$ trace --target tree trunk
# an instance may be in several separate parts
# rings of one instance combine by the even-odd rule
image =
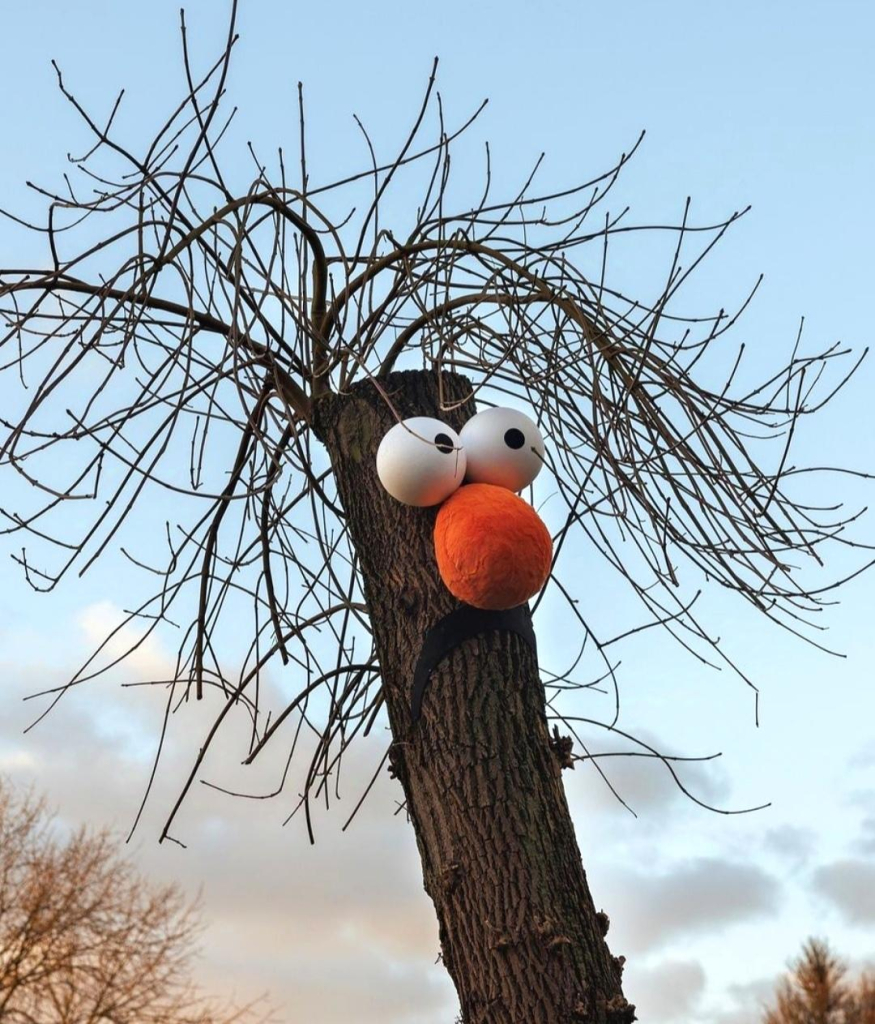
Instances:
[[[560,759],[551,746],[536,655],[513,633],[495,633],[464,642],[433,673],[418,724],[411,725],[410,706],[414,668],[427,629],[459,604],[442,585],[436,566],[432,535],[436,509],[409,508],[391,498],[377,481],[375,459],[378,443],[395,420],[375,386],[366,380],[346,394],[325,396],[316,405],[316,431],[328,448],[352,538],[357,551],[379,659],[392,736],[391,766],[402,783],[422,860],[424,884],[437,912],[443,961],[456,986],[464,1024],[620,1024],[634,1020],[634,1009],[621,995],[622,962],[611,955],[604,939],[608,917],[596,912],[583,869],[562,784]],[[436,374],[402,371],[380,381],[400,416],[434,415],[458,430],[474,412],[469,381],[446,373],[441,380],[443,403],[460,406],[443,413]]]

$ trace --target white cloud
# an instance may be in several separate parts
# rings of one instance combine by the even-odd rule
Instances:
[[[727,989],[730,1004],[729,1008],[716,1012],[713,1017],[714,1024],[751,1024],[761,1019],[764,1007],[772,1001],[779,977],[760,977],[744,983],[730,985]]]
[[[31,771],[35,769],[37,765],[37,760],[35,756],[31,751],[23,749],[13,749],[1,754],[0,755],[0,772],[10,774],[23,771]]]
[[[650,967],[641,967],[631,963],[627,965],[624,974],[624,991],[628,1000],[635,1005],[639,1021],[664,1021],[679,1024],[688,1019],[693,1019],[705,988],[706,976],[702,966],[697,960],[667,960]]]
[[[848,761],[849,768],[854,771],[861,769],[875,767],[875,742],[869,742],[860,747],[851,757]]]
[[[754,864],[743,864],[712,858],[700,858],[687,861],[663,872],[625,871],[609,876],[603,899],[613,908],[612,919],[623,925],[617,929],[620,949],[624,944],[631,949],[641,951],[656,948],[684,935],[718,930],[733,924],[774,913],[779,902],[780,886],[778,880]]]
[[[861,832],[862,834],[857,843],[857,848],[861,854],[871,856],[875,856],[875,814],[864,817],[861,823]]]
[[[125,622],[128,616],[112,602],[104,601],[87,606],[76,618],[84,637],[88,651],[94,651],[103,644],[98,663],[104,664],[118,658],[125,657],[123,672],[127,679],[135,678],[145,680],[166,679],[173,674],[174,661],[163,648],[155,632],[148,635],[145,627],[135,624],[137,620]]]
[[[775,853],[791,867],[795,869],[807,863],[810,859],[816,844],[816,835],[811,829],[785,824],[768,830],[764,835],[763,842],[766,849]]]
[[[660,827],[664,827],[666,811],[695,806],[680,788],[665,764],[656,758],[632,756],[598,758],[598,770],[593,762],[579,762],[574,773],[565,772],[565,782],[571,794],[586,801],[588,814],[594,811],[613,816],[628,814],[599,773],[599,768],[615,791],[640,818],[643,823],[659,819]],[[672,766],[685,788],[697,798],[710,805],[723,806],[729,798],[730,788],[728,775],[719,760],[700,762],[674,762]],[[601,735],[588,749],[594,754],[610,750],[635,749],[620,738],[612,744]],[[639,738],[656,749],[662,749],[659,740],[647,733],[640,733]],[[575,753],[584,752],[575,744]]]
[[[816,891],[836,908],[847,922],[854,924],[875,924],[875,862],[861,860],[847,859],[823,866],[814,873],[813,884]]]

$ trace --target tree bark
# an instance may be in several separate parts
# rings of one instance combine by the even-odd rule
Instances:
[[[594,909],[562,785],[560,759],[551,747],[537,659],[525,642],[512,633],[495,633],[464,642],[433,673],[418,724],[410,724],[410,704],[414,667],[427,629],[459,604],[442,584],[436,566],[432,535],[436,509],[410,508],[394,500],[380,487],[374,463],[379,442],[396,420],[372,382],[363,381],[344,395],[327,395],[317,402],[315,428],[328,449],[360,566],[377,649],[393,741],[390,762],[403,787],[422,862],[424,884],[437,912],[443,961],[456,986],[464,1024],[622,1024],[634,1020],[634,1009],[621,994],[622,961],[612,956],[604,939],[608,918]],[[400,416],[433,415],[457,429],[474,413],[470,382],[456,375],[426,372],[399,372],[379,381]],[[442,401],[457,408],[442,412]]]

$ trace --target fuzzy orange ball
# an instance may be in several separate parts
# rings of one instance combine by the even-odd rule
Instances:
[[[540,590],[549,575],[552,555],[552,541],[548,530],[532,506],[506,488],[484,483],[472,483],[460,487],[441,506],[435,523],[434,536],[437,563],[443,582],[455,597],[477,608],[487,610],[503,610],[518,607]]]

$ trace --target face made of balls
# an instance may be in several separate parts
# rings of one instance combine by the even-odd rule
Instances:
[[[434,528],[435,554],[442,581],[456,598],[478,609],[504,610],[520,606],[541,589],[551,571],[552,543],[549,531],[532,507],[515,493],[530,485],[544,464],[544,441],[534,421],[515,409],[490,408],[473,416],[458,433],[436,418],[420,416],[400,421],[387,432],[376,453],[378,478],[391,496],[406,504],[421,507],[440,505]]]

